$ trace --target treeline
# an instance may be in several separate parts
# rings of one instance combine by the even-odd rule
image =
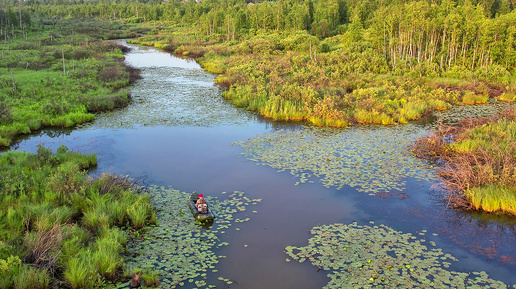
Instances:
[[[11,32],[15,28],[24,28],[32,24],[31,19],[31,14],[33,13],[32,9],[28,9],[28,7],[24,7],[21,3],[17,5],[8,5],[4,8],[0,3],[0,26],[3,31],[11,29]]]
[[[17,19],[27,11],[42,18],[90,17],[138,22],[161,21],[167,24],[186,27],[193,30],[198,38],[206,37],[224,41],[241,40],[257,34],[289,32],[303,30],[322,39],[338,35],[342,36],[343,44],[364,43],[385,57],[392,71],[401,75],[407,68],[423,76],[453,69],[459,78],[468,75],[468,71],[495,65],[495,69],[513,71],[516,64],[516,12],[513,12],[514,5],[508,0],[455,1],[449,0],[436,1],[318,0],[311,1],[285,0],[255,4],[239,0],[206,0],[198,2],[171,1],[159,3],[113,2],[62,2],[58,5],[54,2],[36,2],[26,7],[8,5],[3,10],[5,15],[0,22],[18,25],[31,21]]]

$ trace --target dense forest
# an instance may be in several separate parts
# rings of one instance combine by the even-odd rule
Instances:
[[[459,75],[490,66],[500,77],[506,70],[513,72],[516,62],[515,40],[516,30],[516,15],[513,11],[514,5],[510,0],[454,1],[376,1],[372,0],[358,1],[333,0],[303,1],[282,0],[273,2],[253,3],[238,1],[205,0],[184,2],[170,1],[159,3],[70,1],[33,1],[27,2],[5,1],[0,12],[0,23],[6,33],[10,26],[16,27],[34,24],[30,20],[38,15],[40,19],[52,17],[94,17],[132,22],[164,21],[175,25],[194,28],[198,36],[218,37],[230,41],[265,32],[290,32],[304,30],[322,39],[343,34],[345,43],[365,43],[375,51],[384,56],[392,71],[409,69],[425,75],[437,72],[454,70]]]
[[[52,1],[17,2],[3,1],[0,16],[4,45],[17,29],[23,30],[27,27],[39,28],[53,24],[59,19],[92,18],[153,27],[147,37],[139,39],[136,43],[156,46],[182,55],[196,58],[207,70],[221,74],[216,82],[228,88],[224,95],[235,104],[257,112],[265,116],[285,120],[305,120],[317,125],[344,126],[355,123],[396,124],[416,120],[434,111],[447,109],[454,105],[486,103],[490,97],[505,101],[515,101],[516,87],[513,74],[516,66],[516,14],[513,3],[508,0],[484,1],[352,1],[340,0],[252,2],[238,1],[206,0],[202,1],[132,2]]]

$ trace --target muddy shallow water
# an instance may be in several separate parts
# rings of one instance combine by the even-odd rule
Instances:
[[[46,130],[21,140],[11,149],[35,152],[37,143],[53,149],[63,144],[76,151],[97,154],[99,166],[92,174],[107,172],[127,174],[135,178],[144,177],[147,184],[170,187],[185,192],[195,191],[210,196],[223,198],[223,192],[243,191],[247,197],[262,199],[253,208],[235,215],[250,216],[250,220],[238,226],[238,230],[229,229],[219,238],[230,244],[217,249],[216,253],[224,256],[216,266],[216,271],[205,276],[207,282],[221,288],[321,288],[329,282],[330,269],[321,270],[307,262],[300,263],[290,260],[284,252],[287,246],[305,247],[312,236],[311,229],[318,225],[349,224],[355,222],[360,226],[384,225],[397,231],[423,238],[459,260],[452,262],[449,270],[466,273],[484,271],[493,279],[509,285],[516,284],[516,232],[514,219],[495,218],[480,214],[466,214],[447,209],[437,195],[435,169],[411,155],[407,146],[428,131],[429,125],[413,124],[396,127],[356,127],[345,129],[319,129],[300,125],[270,121],[230,105],[221,96],[222,90],[212,83],[215,76],[204,72],[197,63],[148,48],[130,45],[134,49],[125,57],[128,64],[142,69],[142,78],[132,88],[133,104],[122,110],[99,115],[94,122],[71,130]],[[232,284],[220,283],[219,276],[232,280]],[[189,288],[195,286],[187,282],[184,287]]]

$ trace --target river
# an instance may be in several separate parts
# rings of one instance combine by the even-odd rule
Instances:
[[[170,187],[186,192],[196,191],[212,197],[223,197],[223,192],[242,191],[250,198],[263,199],[251,209],[256,211],[251,220],[224,235],[230,245],[216,252],[225,256],[217,265],[217,273],[206,278],[215,282],[219,275],[235,281],[230,287],[249,288],[320,288],[328,284],[327,270],[319,270],[308,262],[301,263],[290,261],[284,251],[287,246],[306,246],[314,226],[339,223],[371,227],[371,222],[387,226],[393,230],[418,236],[425,234],[426,241],[435,242],[436,246],[459,260],[449,268],[459,273],[485,271],[491,278],[516,285],[516,233],[514,219],[495,218],[481,214],[468,214],[448,209],[440,199],[434,168],[411,155],[408,146],[432,127],[426,124],[412,124],[396,127],[360,126],[344,129],[319,129],[304,125],[272,121],[235,107],[222,98],[222,90],[213,83],[214,75],[204,72],[196,62],[145,47],[130,45],[132,49],[126,56],[126,63],[140,69],[142,77],[132,88],[133,103],[126,108],[113,112],[100,114],[94,122],[69,130],[46,130],[23,138],[10,149],[35,152],[38,144],[54,149],[63,144],[76,151],[97,154],[99,165],[92,175],[108,172],[144,179],[146,184]]]

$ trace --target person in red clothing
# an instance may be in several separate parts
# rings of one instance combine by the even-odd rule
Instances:
[[[208,212],[207,211],[207,205],[206,201],[201,193],[199,196],[199,198],[196,203],[195,206],[199,212],[204,213]]]

